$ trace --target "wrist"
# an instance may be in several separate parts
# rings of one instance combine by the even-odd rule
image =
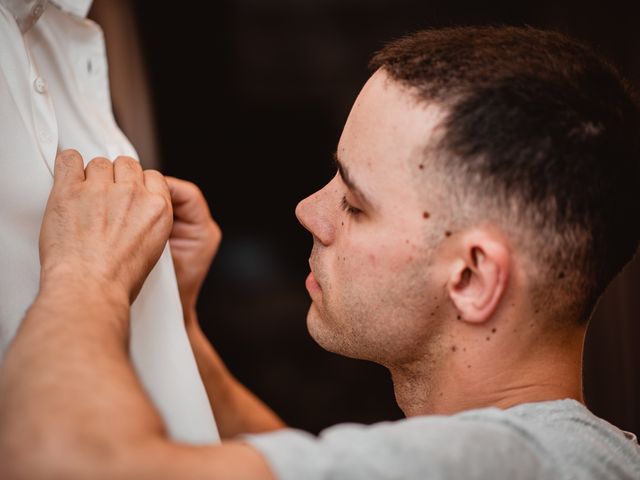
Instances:
[[[183,301],[182,306],[185,326],[189,332],[190,329],[199,329],[199,323],[196,308],[194,304],[184,303]]]
[[[116,311],[128,311],[130,304],[129,294],[124,286],[116,281],[110,281],[97,273],[81,266],[59,265],[51,268],[43,268],[41,272],[39,297],[45,298],[68,299],[70,305],[82,305],[86,304],[97,305]]]
[[[206,379],[211,380],[219,389],[224,390],[231,376],[225,365],[199,325],[196,317],[192,322],[185,325],[190,344],[196,360],[201,376]]]
[[[192,318],[197,318],[197,303],[199,292],[199,290],[189,289],[185,289],[183,285],[180,283],[180,279],[178,279],[178,284],[180,295],[180,300],[183,312],[186,320],[187,315]]]

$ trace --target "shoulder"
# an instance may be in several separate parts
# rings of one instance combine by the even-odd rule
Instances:
[[[367,426],[352,424],[342,424],[323,431],[318,437],[295,430],[286,430],[266,435],[249,437],[246,441],[263,454],[279,478],[343,478],[347,479],[414,478],[547,478],[552,467],[533,441],[510,424],[477,416],[473,418],[434,416],[425,416]]]
[[[400,478],[475,478],[542,479],[581,478],[590,479],[613,478],[640,478],[640,445],[614,426],[592,414],[587,408],[572,399],[525,404],[504,410],[493,408],[473,410],[450,416],[425,416],[371,425],[341,424],[323,431],[318,437],[296,430],[285,430],[271,434],[248,437],[247,441],[264,456],[279,479],[305,478],[310,479],[332,478],[355,479]]]

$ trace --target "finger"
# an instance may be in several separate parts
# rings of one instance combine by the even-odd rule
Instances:
[[[126,156],[118,156],[113,163],[114,175],[114,179],[116,183],[124,183],[129,182],[133,183],[138,182],[143,183],[144,181],[143,171],[139,162],[134,158]]]
[[[191,201],[195,193],[194,190],[198,190],[197,186],[190,182],[170,176],[166,176],[165,178],[169,187],[172,201],[174,204],[179,204]]]
[[[87,166],[85,170],[86,180],[91,182],[104,183],[113,183],[114,181],[113,165],[111,161],[103,157],[96,157],[87,164]]]
[[[170,191],[164,176],[159,172],[155,170],[144,170],[143,173],[144,182],[145,186],[149,192],[155,193],[161,195],[171,206],[171,198]]]
[[[200,189],[194,183],[172,177],[166,176],[166,180],[169,187],[175,217],[183,221],[190,222],[197,222],[203,218],[208,218],[210,215],[207,203]]]
[[[54,168],[54,185],[61,186],[81,182],[85,180],[85,176],[84,165],[82,157],[76,150],[68,149],[61,152],[56,156]]]

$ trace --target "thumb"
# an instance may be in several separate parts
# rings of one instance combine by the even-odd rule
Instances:
[[[188,223],[200,223],[209,219],[210,215],[209,209],[206,201],[200,189],[193,183],[173,177],[166,176],[166,180],[170,191],[172,205],[174,210],[174,216],[176,220]]]

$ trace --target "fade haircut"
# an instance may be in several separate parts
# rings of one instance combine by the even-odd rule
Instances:
[[[640,184],[640,109],[637,97],[613,66],[589,48],[561,34],[524,27],[469,27],[422,31],[389,44],[373,57],[370,66],[373,70],[382,68],[391,79],[409,87],[419,101],[443,106],[442,134],[425,151],[451,181],[452,197],[462,199],[468,208],[480,207],[499,212],[504,223],[525,234],[528,250],[535,259],[537,274],[531,285],[534,301],[553,309],[553,316],[587,321],[598,299],[612,279],[633,256],[637,248],[640,234],[640,200],[637,195]]]

